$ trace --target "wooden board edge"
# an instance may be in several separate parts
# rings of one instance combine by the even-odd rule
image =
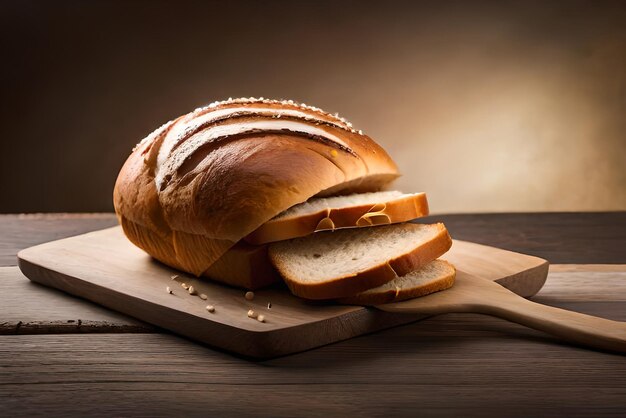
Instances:
[[[265,331],[248,330],[206,320],[185,312],[158,305],[159,309],[167,314],[155,314],[154,303],[125,294],[121,299],[117,292],[81,279],[32,263],[25,257],[18,257],[18,264],[21,271],[31,281],[54,288],[125,314],[201,343],[254,360],[265,360],[304,351],[351,338],[423,319],[424,315],[395,315],[364,307],[348,314],[306,324],[296,327],[289,327]],[[76,289],[70,284],[74,281],[82,281],[82,287]],[[132,299],[133,313],[128,310],[128,298]],[[181,327],[180,323],[187,323],[188,327]]]
[[[521,253],[502,248],[464,240],[453,239],[453,243],[459,243],[473,247],[479,248],[483,247],[492,250],[497,250],[505,253],[509,253],[517,257],[522,256],[526,259],[535,261],[536,265],[520,273],[511,274],[511,275],[494,280],[497,283],[517,294],[526,298],[532,297],[540,291],[546,282],[551,264],[548,260],[542,258],[531,254]],[[445,253],[441,258],[446,259]],[[537,277],[533,277],[536,273]]]

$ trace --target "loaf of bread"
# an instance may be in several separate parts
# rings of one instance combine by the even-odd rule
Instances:
[[[170,121],[159,128],[138,144],[120,171],[114,190],[115,211],[126,235],[133,243],[163,263],[195,275],[206,275],[213,264],[240,240],[283,211],[312,197],[378,191],[399,175],[396,165],[382,148],[344,119],[313,107],[286,101],[249,98],[216,102]],[[226,277],[225,282],[241,286]]]

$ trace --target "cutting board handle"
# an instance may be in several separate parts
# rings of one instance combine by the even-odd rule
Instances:
[[[615,352],[626,353],[626,323],[606,319],[544,305],[530,301],[507,291],[505,296],[476,306],[478,312],[502,318],[555,336],[570,342],[586,346]]]
[[[395,312],[429,314],[456,313],[481,313],[505,319],[552,335],[573,343],[589,347],[621,353],[626,353],[626,322],[615,321],[539,304],[523,298],[491,281],[459,272],[455,284],[451,289],[421,298],[414,299],[409,301],[377,306],[386,311]]]

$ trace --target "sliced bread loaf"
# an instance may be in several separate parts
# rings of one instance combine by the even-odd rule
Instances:
[[[434,260],[423,267],[417,270],[410,272],[404,276],[400,276],[385,284],[362,292],[350,297],[339,299],[341,303],[361,305],[376,305],[400,301],[413,298],[427,295],[432,293],[450,288],[454,283],[456,272],[454,266],[447,262],[442,260]]]
[[[310,199],[306,202],[294,206],[283,212],[264,224],[245,238],[247,242],[259,244],[284,240],[305,236],[318,231],[388,224],[404,222],[428,215],[428,205],[425,193],[405,194],[398,191],[383,191],[378,192],[354,194],[350,195]]]
[[[333,299],[351,296],[371,288],[379,286],[421,267],[445,253],[450,247],[452,242],[444,225],[440,224],[425,225],[421,224],[403,223],[366,228],[360,228],[321,232],[305,237],[275,243],[270,245],[269,253],[270,259],[283,278],[293,294],[307,299]]]

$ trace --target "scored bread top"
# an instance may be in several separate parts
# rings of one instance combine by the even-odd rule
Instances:
[[[133,242],[164,263],[200,275],[231,246],[277,214],[316,195],[378,190],[398,176],[397,167],[383,149],[367,136],[356,130],[345,120],[317,108],[288,101],[248,98],[216,102],[167,123],[148,136],[136,147],[119,174],[114,191],[114,206],[119,218],[126,234]]]
[[[320,232],[306,237],[277,242],[270,245],[269,255],[272,262],[285,280],[292,293],[305,298],[316,299],[330,299],[350,296],[367,289],[381,285],[424,265],[445,253],[451,247],[451,240],[443,224],[424,225],[420,224],[405,223],[391,225]]]
[[[404,222],[428,215],[428,205],[425,193],[405,194],[398,191],[380,191],[322,198],[316,197],[288,209],[265,223],[245,238],[249,243],[260,244],[295,238],[308,235],[318,231],[370,226]]]

